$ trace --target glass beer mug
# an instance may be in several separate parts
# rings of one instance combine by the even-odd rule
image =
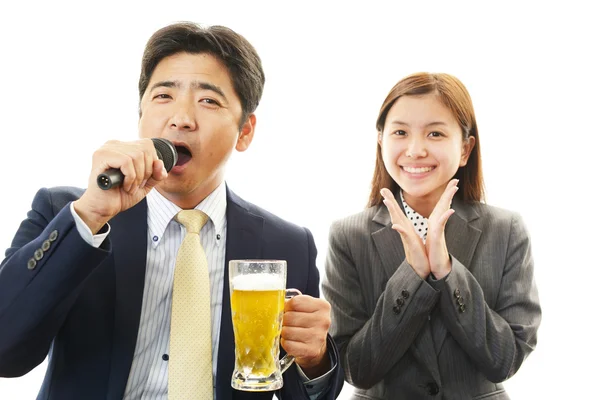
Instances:
[[[232,318],[235,342],[235,366],[230,385],[235,389],[247,391],[268,391],[280,389],[283,385],[282,373],[294,362],[294,357],[287,355],[279,361],[280,339],[285,299],[301,293],[297,289],[285,289],[287,266],[286,261],[276,260],[231,260],[229,264],[229,276]]]

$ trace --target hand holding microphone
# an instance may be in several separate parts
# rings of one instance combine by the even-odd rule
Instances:
[[[160,138],[151,138],[153,143],[159,160],[162,160],[166,171],[169,172],[177,162],[178,156],[174,145],[168,140]],[[116,186],[120,186],[124,180],[124,176],[120,169],[112,168],[98,175],[97,180],[98,187],[104,190],[108,190]]]
[[[144,139],[131,142],[111,141],[107,142],[94,153],[92,160],[92,168],[87,189],[80,199],[73,203],[76,212],[95,235],[111,218],[137,204],[152,190],[155,185],[167,177],[167,173],[177,162],[177,152],[174,146],[170,141],[160,138]]]

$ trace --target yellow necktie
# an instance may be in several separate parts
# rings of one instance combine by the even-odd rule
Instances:
[[[178,251],[174,275],[170,341],[169,373],[168,380],[168,400],[213,400],[212,351],[210,295],[210,288],[207,258],[200,242],[199,232],[208,219],[207,215],[198,210],[181,210],[175,219],[186,228],[187,232]]]

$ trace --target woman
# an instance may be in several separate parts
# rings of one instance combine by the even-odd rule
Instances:
[[[377,122],[377,157],[368,209],[336,222],[331,227],[323,293],[332,306],[332,334],[339,347],[346,380],[357,388],[353,399],[509,399],[501,383],[512,376],[535,346],[541,311],[534,279],[530,240],[523,222],[518,214],[483,204],[483,183],[477,125],[470,96],[461,82],[451,75],[420,73],[405,77],[393,87],[382,105]]]

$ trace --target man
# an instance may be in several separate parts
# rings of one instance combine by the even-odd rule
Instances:
[[[134,142],[109,141],[94,153],[88,187],[85,191],[73,188],[42,189],[37,193],[27,219],[21,224],[0,268],[0,376],[10,377],[24,375],[49,355],[48,369],[38,399],[178,399],[199,398],[197,388],[185,393],[173,377],[173,368],[186,354],[169,359],[173,336],[172,304],[174,288],[177,252],[186,232],[179,217],[179,210],[200,210],[209,217],[198,233],[210,274],[210,301],[212,353],[212,378],[208,391],[214,399],[271,399],[273,392],[258,393],[234,391],[230,385],[234,359],[227,263],[233,259],[283,259],[288,261],[288,285],[305,293],[286,302],[281,341],[284,351],[296,357],[296,364],[284,374],[284,387],[275,393],[281,399],[335,399],[343,383],[335,346],[327,334],[330,323],[330,305],[318,297],[319,275],[315,265],[316,251],[311,232],[284,221],[236,196],[224,183],[224,168],[233,150],[245,151],[252,141],[256,122],[255,111],[263,91],[264,75],[258,53],[244,38],[225,27],[202,28],[192,23],[178,23],[159,30],[149,39],[144,53],[139,84],[140,103],[139,140]],[[175,144],[179,160],[168,174],[157,154],[150,138],[165,138]],[[122,186],[106,190],[99,189],[95,178],[109,168],[119,169],[124,177]],[[196,387],[196,378],[179,376],[177,380]]]

